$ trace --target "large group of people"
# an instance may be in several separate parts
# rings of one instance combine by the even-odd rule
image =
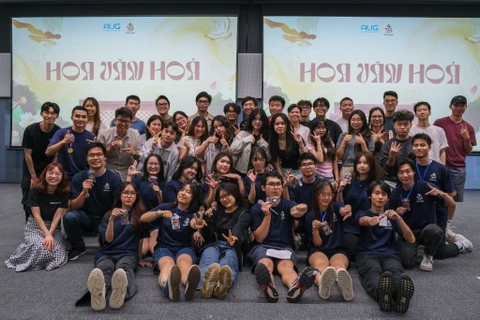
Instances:
[[[473,250],[472,242],[452,229],[457,202],[463,201],[467,155],[476,144],[474,130],[462,117],[467,107],[465,96],[454,96],[450,103],[451,115],[430,124],[431,107],[428,102],[418,102],[409,110],[396,110],[398,94],[388,90],[383,97],[385,110],[374,106],[367,115],[355,107],[352,99],[347,97],[340,101],[341,118],[335,121],[325,118],[331,103],[323,96],[313,102],[302,100],[285,108],[285,101],[280,95],[269,98],[269,117],[253,96],[244,98],[241,106],[231,102],[224,106],[224,115],[213,115],[207,112],[213,98],[205,91],[196,96],[197,113],[189,116],[180,110],[170,116],[170,100],[162,94],[155,101],[157,112],[146,123],[136,116],[140,107],[140,97],[129,95],[108,128],[100,119],[100,106],[95,98],[89,97],[71,111],[72,127],[60,128],[54,123],[61,110],[56,103],[46,102],[41,107],[42,121],[26,128],[23,139],[25,157],[22,184],[22,202],[26,217],[25,240],[5,262],[7,267],[20,271],[58,268],[86,253],[85,232],[98,234],[100,246],[87,282],[87,298],[95,311],[106,309],[108,291],[110,308],[118,309],[136,293],[135,271],[138,265],[153,268],[161,290],[170,301],[180,301],[182,284],[186,301],[192,300],[198,290],[202,298],[225,298],[246,262],[250,261],[256,282],[269,303],[280,300],[273,280],[276,272],[287,289],[287,302],[298,303],[305,291],[316,284],[321,299],[328,299],[333,285],[337,284],[346,302],[355,298],[349,267],[353,262],[366,292],[377,301],[381,310],[405,313],[414,294],[414,283],[403,269],[417,266],[424,271],[433,271],[433,260],[451,258]],[[307,250],[307,268],[297,269],[297,250]],[[421,263],[416,261],[419,245],[424,246]],[[414,117],[418,117],[418,124],[413,127]]]

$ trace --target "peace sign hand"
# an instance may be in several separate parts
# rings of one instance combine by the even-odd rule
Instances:
[[[312,133],[310,136],[314,139],[318,146],[319,143],[321,146],[321,139],[320,135],[317,135],[314,131],[312,136]]]
[[[462,127],[460,131],[460,132],[462,139],[467,140],[471,139],[470,138],[470,136],[468,130],[467,125],[462,124],[461,127]]]
[[[229,231],[228,237],[224,234],[222,233],[223,238],[227,241],[229,245],[233,247],[235,243],[238,239],[237,237],[232,235],[232,232],[230,228]]]
[[[132,176],[132,177],[138,174],[141,174],[141,172],[136,170],[137,166],[137,161],[135,160],[131,166],[129,166],[127,174],[128,176]]]

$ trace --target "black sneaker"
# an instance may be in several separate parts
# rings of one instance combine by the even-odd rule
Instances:
[[[409,303],[414,293],[414,285],[412,280],[406,273],[401,274],[399,279],[396,280],[395,285],[395,296],[396,294],[395,303],[395,312],[402,313],[406,313],[409,307]]]
[[[172,265],[169,270],[168,278],[167,280],[167,284],[163,289],[163,291],[171,301],[175,302],[179,300],[180,298],[180,290],[181,276],[181,272],[178,266],[176,265]]]
[[[201,278],[201,271],[198,265],[192,265],[189,270],[186,283],[184,295],[186,301],[190,301],[193,300],[196,291]]]
[[[312,268],[306,266],[299,275],[297,279],[293,282],[288,291],[287,296],[287,301],[291,303],[295,303],[299,302],[304,292],[312,286],[315,280],[315,276]]]
[[[389,312],[393,311],[394,303],[393,297],[392,297],[394,289],[394,282],[392,273],[387,271],[383,273],[378,285],[377,291],[378,299],[379,306],[381,311]]]
[[[71,249],[68,253],[68,260],[71,261],[77,260],[80,256],[85,254],[86,252],[86,248],[84,247],[82,248],[77,248]]]
[[[279,298],[278,293],[272,280],[270,272],[266,266],[262,263],[257,263],[255,270],[255,276],[256,280],[265,296],[268,302],[273,303],[277,302]]]

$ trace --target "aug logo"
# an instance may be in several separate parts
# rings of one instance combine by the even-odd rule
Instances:
[[[388,25],[385,28],[385,34],[383,35],[388,36],[393,36],[393,29],[391,25],[390,24],[386,24]]]
[[[103,26],[104,31],[120,31],[121,28],[121,24],[119,23],[105,23]]]
[[[367,25],[368,24],[365,24],[361,25],[361,32],[364,33],[378,33],[379,29],[378,25],[377,24]]]
[[[134,27],[132,23],[128,23],[126,27],[127,31],[126,30],[126,34],[135,34]]]

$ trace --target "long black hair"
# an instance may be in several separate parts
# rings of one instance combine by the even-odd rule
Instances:
[[[222,126],[226,127],[225,128],[225,135],[224,133],[225,138],[229,145],[230,145],[233,140],[234,134],[233,129],[229,123],[225,116],[220,115],[216,115],[212,120],[211,125],[210,136],[213,136],[215,133],[214,125],[215,121],[221,122]],[[220,143],[219,141],[218,144]]]
[[[359,179],[360,175],[360,174],[357,169],[357,165],[360,160],[361,157],[365,157],[365,158],[370,169],[367,177],[366,182],[369,183],[377,179],[377,172],[376,167],[375,158],[371,152],[360,152],[362,153],[357,153],[354,162],[353,169],[353,175],[354,177]]]
[[[349,118],[348,123],[348,129],[347,133],[350,134],[354,133],[354,130],[351,124],[351,120],[354,115],[358,115],[361,118],[362,122],[362,127],[359,132],[362,136],[365,141],[365,142],[368,146],[368,142],[371,136],[371,132],[370,131],[365,113],[361,110],[357,109],[352,112]],[[355,150],[357,153],[362,151],[361,146],[360,144],[355,144]]]
[[[252,133],[253,131],[253,122],[257,116],[258,115],[259,115],[262,122],[261,134],[264,140],[267,141],[269,140],[269,125],[268,118],[264,110],[260,109],[256,108],[258,109],[254,109],[248,117],[246,121],[246,129],[245,129],[248,133]]]
[[[205,118],[201,116],[196,116],[192,121],[190,125],[186,134],[186,136],[190,136],[193,138],[194,138],[194,134],[195,126],[200,122],[202,123],[205,129],[203,134],[200,139],[202,144],[206,139],[208,139],[209,134],[208,131],[208,125]]]
[[[156,120],[160,120],[162,127],[163,128],[159,131],[163,130],[164,126],[164,123],[162,117],[159,115],[152,115],[147,121],[147,127],[149,127],[151,123],[152,122]],[[145,135],[146,141],[148,141],[151,137],[152,139],[152,135],[151,135],[149,130],[147,128]]]
[[[158,182],[162,182],[165,181],[164,176],[164,167],[162,158],[157,154],[150,154],[146,159],[144,162],[143,167],[143,174],[142,179],[144,180],[148,180],[150,175],[148,172],[147,168],[147,164],[149,160],[151,157],[155,157],[158,160],[160,169],[159,173],[157,175],[157,180]]]
[[[279,159],[279,143],[278,134],[275,132],[274,127],[276,119],[280,117],[285,122],[286,132],[286,142],[285,157],[288,158],[292,155],[294,149],[299,147],[291,133],[292,129],[290,121],[286,115],[282,113],[280,113],[272,116],[270,123],[270,135],[268,143],[270,150],[271,160],[275,162]]]
[[[182,177],[184,169],[191,168],[196,162],[197,166],[197,174],[195,175],[195,179],[199,182],[202,180],[203,176],[201,167],[201,163],[196,157],[190,156],[185,156],[180,163],[178,168],[175,172],[172,177],[172,180],[178,180]]]
[[[315,220],[321,221],[320,212],[320,207],[318,199],[320,195],[324,188],[329,188],[332,194],[334,194],[334,190],[332,185],[329,181],[325,180],[321,180],[321,181],[317,183],[314,189],[313,209],[314,219]],[[333,196],[331,200],[331,201],[327,208],[327,213],[326,220],[331,229],[333,229],[334,214],[333,203]]]
[[[314,147],[317,151],[317,144],[315,140],[312,136],[315,129],[322,125],[325,127],[325,134],[321,137],[322,145],[327,149],[326,153],[323,149],[322,151],[326,160],[333,161],[335,160],[337,152],[330,136],[328,126],[327,128],[326,121],[322,118],[316,117],[306,125],[310,130],[310,142]]]
[[[131,208],[131,221],[133,228],[134,232],[142,232],[149,226],[140,222],[140,217],[147,211],[144,205],[139,191],[137,187],[131,182],[123,182],[117,192],[115,198],[113,206],[111,211],[107,212],[104,217],[104,221],[108,221],[114,208],[122,208],[122,204],[121,197],[122,193],[126,188],[128,186],[132,186],[135,191],[136,195],[136,199]]]

